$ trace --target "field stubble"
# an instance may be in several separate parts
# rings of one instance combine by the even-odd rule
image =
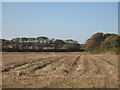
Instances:
[[[2,53],[3,57],[3,65],[2,69],[3,75],[3,88],[117,88],[118,86],[118,57],[117,55],[103,54],[91,54],[76,52],[63,52],[59,53],[55,52],[5,52],[7,53]]]

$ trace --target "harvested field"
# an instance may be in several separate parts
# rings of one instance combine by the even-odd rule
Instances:
[[[118,55],[102,54],[91,54],[76,52],[29,52],[4,52],[3,54],[2,52],[2,57],[3,65],[2,70],[3,74],[2,80],[3,78],[3,88],[117,88],[118,86]]]

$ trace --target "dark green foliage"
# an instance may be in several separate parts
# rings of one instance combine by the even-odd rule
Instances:
[[[80,49],[81,48],[80,44],[71,44],[73,45],[69,45],[63,46],[66,48],[70,50],[75,49],[73,50]]]
[[[86,45],[87,43],[87,48],[85,48],[89,51],[92,51],[97,48],[98,48],[101,43],[103,42],[104,38],[103,33],[98,33],[94,34],[91,38],[87,40]]]
[[[41,36],[43,37],[31,38],[24,37],[20,38],[14,38],[11,40],[7,40],[3,39],[1,40],[2,42],[2,47],[4,52],[4,50],[7,51],[48,51],[46,50],[51,51],[49,50],[58,51],[70,51],[72,48],[72,51],[78,51],[82,50],[80,48],[80,44],[76,41],[71,39],[71,41],[69,38],[69,42],[73,42],[71,43],[65,43],[65,41],[60,39],[53,39],[55,38],[50,39],[47,37]]]
[[[105,39],[103,43],[102,42],[102,47],[106,49],[111,48],[115,48],[119,47],[120,37],[116,35],[112,35],[106,38]]]
[[[120,36],[115,34],[111,34],[107,33],[109,34],[97,33],[95,34],[91,37],[91,38],[87,40],[86,45],[86,50],[90,52],[98,53],[102,53],[105,52],[103,53],[109,52],[110,53],[114,53],[118,54],[119,50],[118,51],[120,44]]]
[[[64,45],[64,41],[59,39],[56,39],[54,42],[54,48],[56,49],[60,48]]]
[[[32,50],[44,50],[42,51],[47,50],[61,50],[72,51],[76,51],[83,50],[84,52],[84,49],[89,52],[96,53],[104,53],[108,52],[110,53],[114,53],[118,54],[119,52],[120,40],[120,36],[116,34],[112,34],[108,33],[106,34],[100,33],[96,33],[88,39],[85,44],[80,45],[77,41],[70,39],[64,40],[66,41],[59,39],[50,39],[47,37],[41,36],[43,37],[31,38],[25,38],[27,37],[19,38],[13,38],[12,40],[8,40],[2,39],[1,38],[2,44],[1,43],[3,50],[7,50],[6,51],[10,49],[17,51],[18,50],[22,50],[20,51],[25,50],[27,51]]]

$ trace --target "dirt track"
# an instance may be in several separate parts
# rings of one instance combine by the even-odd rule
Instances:
[[[31,52],[25,53],[3,53],[3,71],[2,69],[3,75],[3,87],[7,88],[8,87],[14,87],[19,88],[17,87],[28,88],[117,88],[118,86],[118,60],[118,56],[116,55],[112,55],[104,54],[98,55],[75,52],[67,53],[38,53],[29,53]]]

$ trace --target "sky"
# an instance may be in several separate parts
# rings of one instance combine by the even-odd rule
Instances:
[[[2,2],[0,2],[0,38],[2,38]]]
[[[3,2],[2,5],[2,38],[7,39],[11,39],[17,37],[31,37],[46,36],[50,38],[63,39],[73,39],[78,41],[81,43],[85,43],[85,41],[89,38],[95,33],[99,32],[108,33],[118,33],[118,3],[116,2]]]

